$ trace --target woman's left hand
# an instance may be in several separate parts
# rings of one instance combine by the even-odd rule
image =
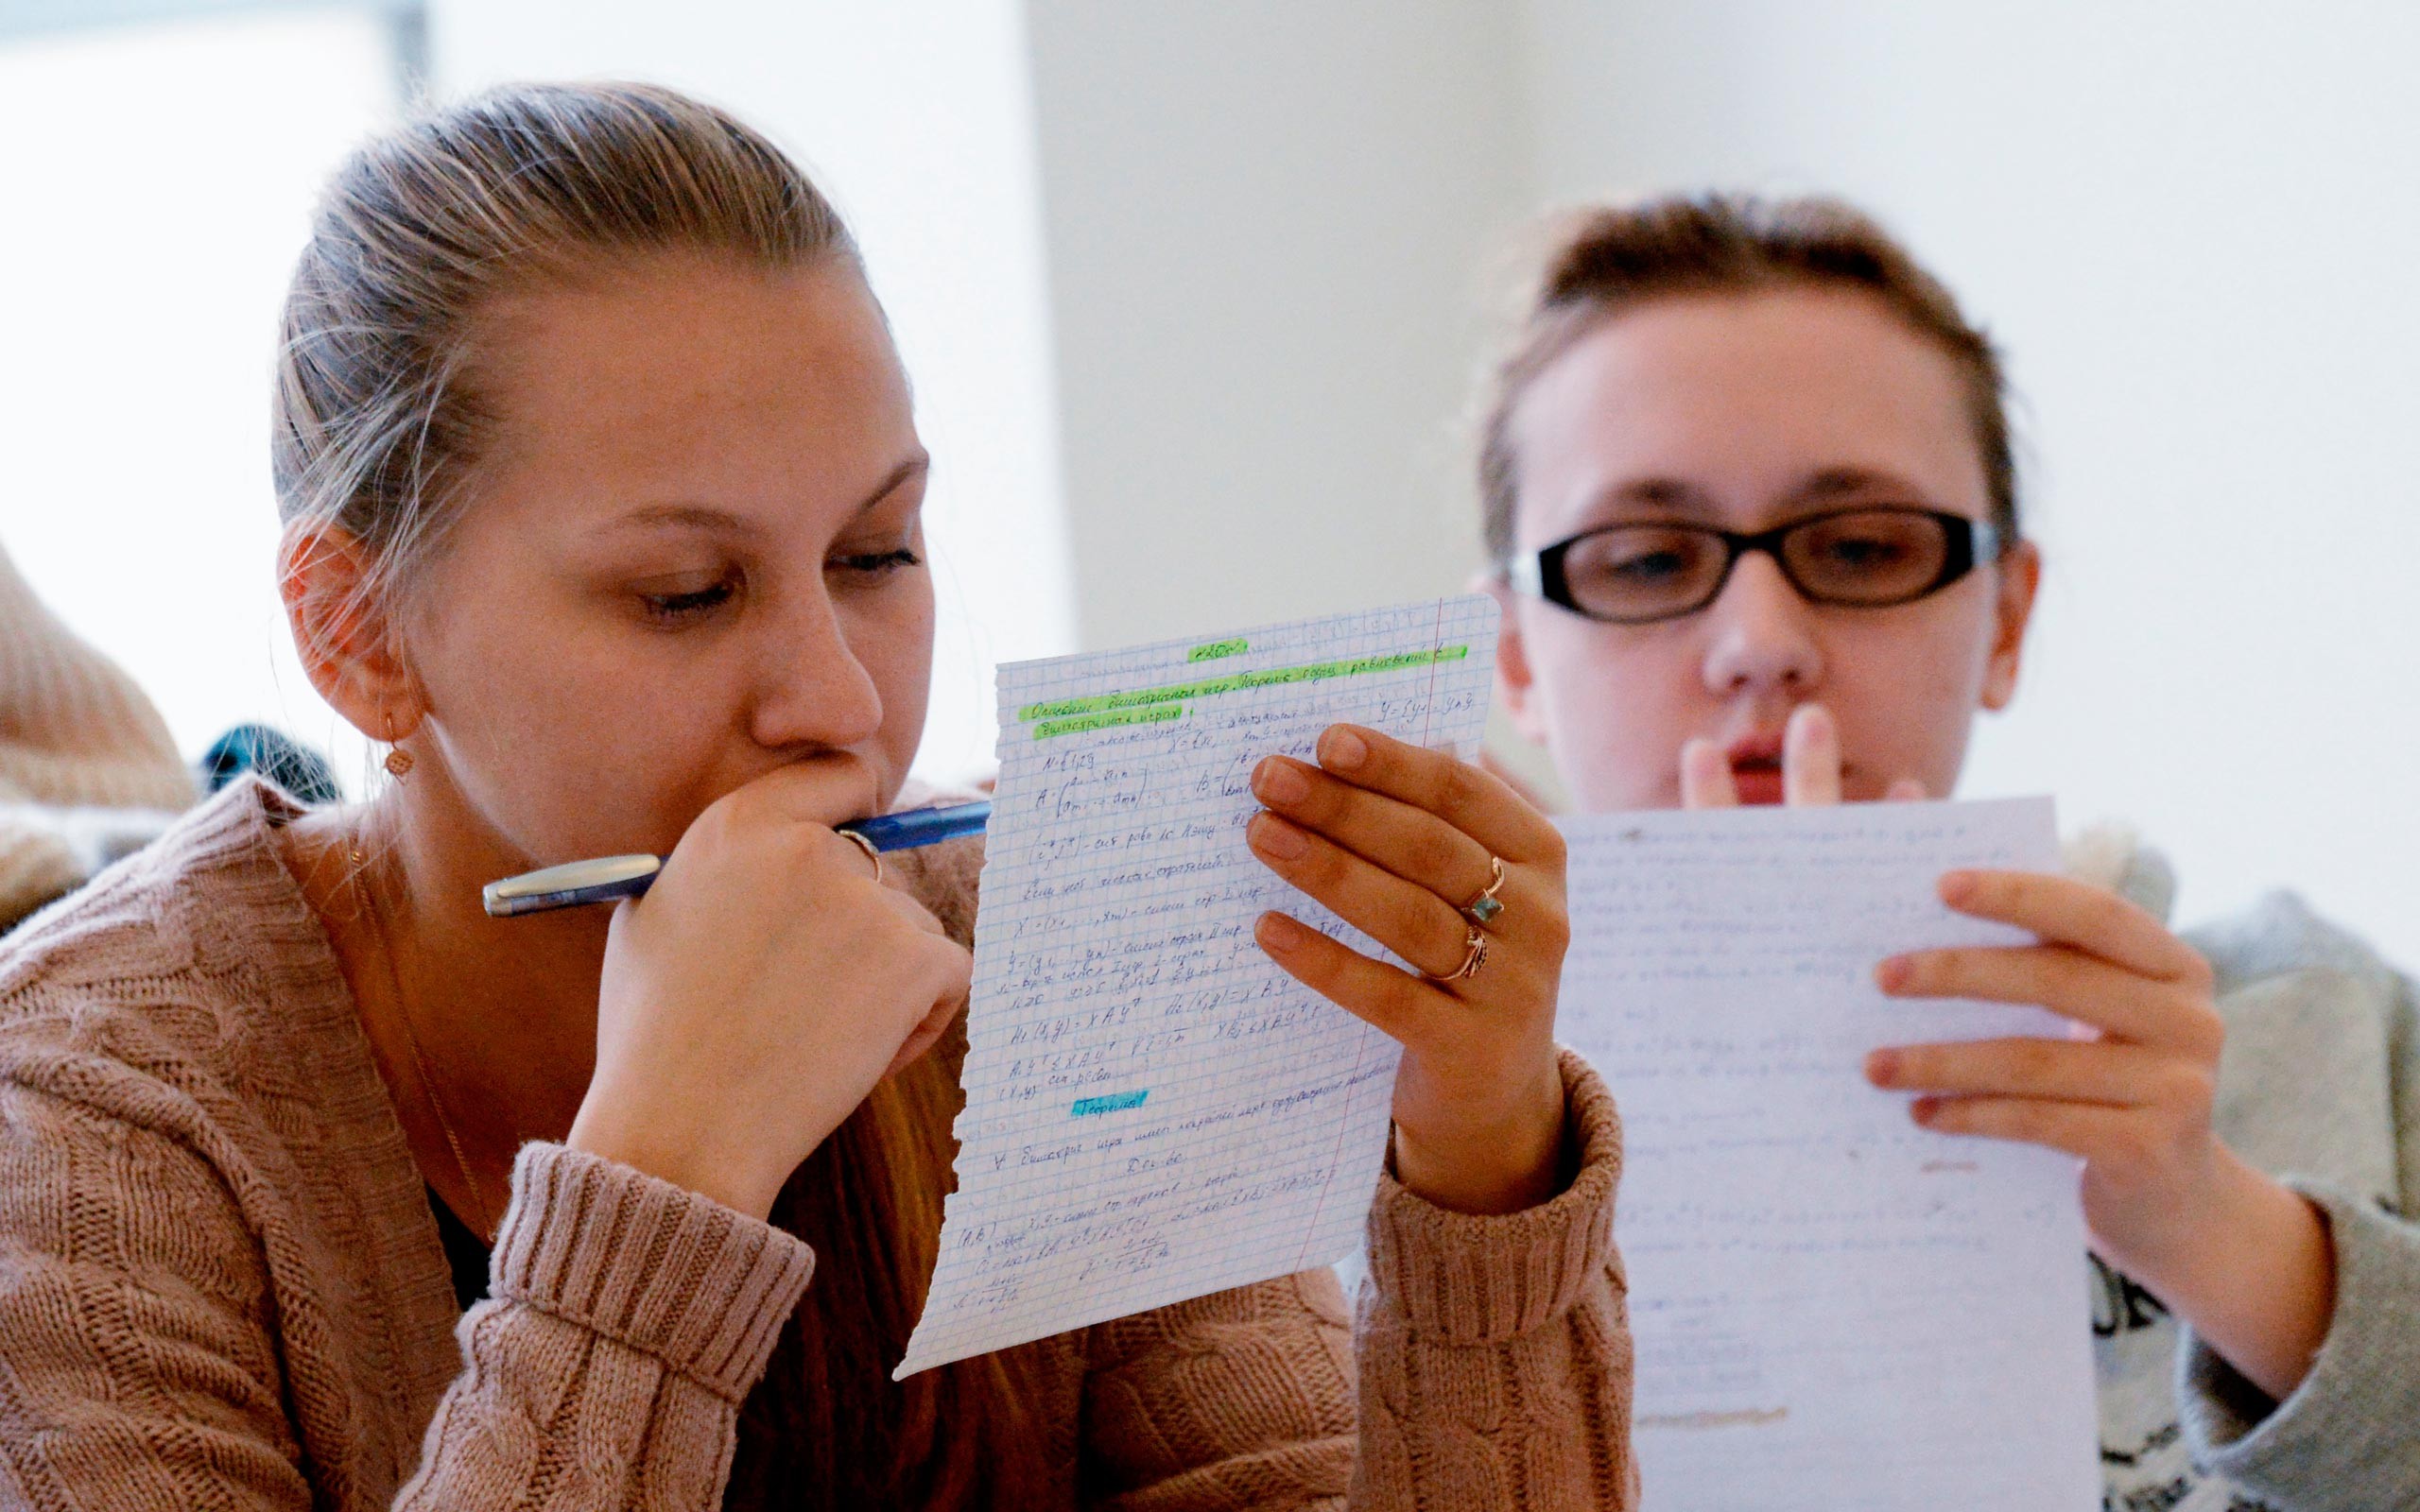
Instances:
[[[1399,1040],[1405,1048],[1393,1102],[1395,1176],[1409,1190],[1439,1206],[1470,1213],[1506,1213],[1545,1202],[1561,1189],[1565,1104],[1551,1032],[1567,935],[1564,840],[1546,816],[1480,767],[1352,725],[1336,725],[1321,736],[1317,765],[1275,755],[1255,767],[1253,791],[1265,806],[1247,831],[1253,852],[1275,872],[1418,969],[1416,973],[1359,953],[1279,912],[1261,916],[1257,941],[1294,978]],[[1462,911],[1491,885],[1494,860],[1502,862],[1501,908],[1482,928]],[[1478,968],[1462,976],[1476,928],[1486,951]]]
[[[2061,876],[2014,871],[1958,871],[1942,878],[1939,894],[1954,911],[2031,931],[2038,944],[1932,950],[1889,958],[1876,969],[1879,985],[1895,997],[1980,1000],[2042,1006],[2098,1032],[2091,1040],[2013,1038],[1877,1050],[1865,1068],[1876,1086],[1917,1092],[1915,1121],[1939,1132],[2012,1140],[2057,1148],[2083,1160],[2082,1203],[2095,1246],[2113,1264],[2148,1286],[2250,1379],[2280,1400],[2304,1378],[2333,1313],[2333,1261],[2325,1226],[2310,1202],[2235,1157],[2212,1127],[2212,1111],[2224,1031],[2207,961],[2143,909],[2101,888]]]
[[[1884,991],[1905,997],[1980,1000],[2039,1005],[2098,1032],[2092,1040],[2019,1038],[1910,1046],[1875,1052],[1866,1068],[1876,1085],[1922,1093],[1911,1109],[1917,1121],[1941,1132],[1988,1135],[2059,1148],[2084,1160],[2084,1213],[2105,1256],[2129,1269],[2203,1242],[2196,1229],[2224,1168],[2210,1117],[2224,1026],[2211,999],[2212,977],[2206,962],[2145,911],[2100,887],[2061,876],[2017,871],[1962,871],[1943,877],[1939,893],[1952,910],[2031,931],[2040,944],[1930,950],[1883,960],[1876,974]]]

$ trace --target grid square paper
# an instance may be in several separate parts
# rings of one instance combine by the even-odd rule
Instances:
[[[1491,691],[1498,610],[1491,598],[1473,595],[1127,649],[1004,665],[1000,671],[1000,774],[982,874],[957,1174],[925,1310],[894,1378],[1076,1328],[1335,1262],[1357,1249],[1382,1160],[1398,1047],[1392,1040],[1292,981],[1254,943],[1254,920],[1273,907],[1366,951],[1375,945],[1268,870],[1245,846],[1253,766],[1272,752],[1307,758],[1327,725],[1351,721],[1468,759],[1478,747]]]

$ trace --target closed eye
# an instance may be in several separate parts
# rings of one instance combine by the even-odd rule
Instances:
[[[831,565],[839,570],[873,576],[880,576],[901,569],[920,565],[923,559],[914,550],[900,548],[881,553],[850,555],[834,558]]]
[[[727,577],[699,589],[667,593],[646,593],[640,595],[648,617],[658,625],[673,626],[699,619],[724,606],[735,596],[738,585],[732,577]]]

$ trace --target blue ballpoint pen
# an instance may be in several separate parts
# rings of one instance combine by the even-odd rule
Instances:
[[[644,853],[577,861],[492,882],[482,889],[482,902],[488,915],[503,918],[640,896],[647,891],[662,867],[664,858]],[[993,808],[989,800],[943,807],[916,809],[848,822],[837,828],[859,836],[880,852],[915,849],[983,832]]]

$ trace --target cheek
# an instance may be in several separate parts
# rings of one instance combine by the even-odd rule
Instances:
[[[1936,798],[1953,791],[1983,686],[1989,636],[1959,616],[1926,616],[1931,623],[1893,623],[1886,619],[1843,627],[1834,644],[1826,700],[1841,726],[1845,756],[1855,769],[1849,796],[1854,799],[1877,798],[1896,778],[1914,777]]]
[[[641,676],[625,640],[558,639],[546,658],[499,656],[469,663],[470,676],[433,674],[428,679],[434,728],[454,782],[478,817],[518,850],[543,862],[575,856],[670,849],[697,812],[727,787],[732,715],[738,696],[712,658],[686,658]]]
[[[1575,803],[1585,812],[1604,812],[1672,806],[1678,803],[1678,753],[1682,744],[1706,725],[1699,651],[1689,644],[1685,626],[1627,627],[1599,626],[1564,614],[1523,630],[1547,730],[1549,751]]]
[[[929,574],[920,573],[903,578],[895,587],[845,609],[841,627],[852,651],[874,686],[883,707],[883,723],[875,740],[886,761],[881,798],[886,805],[893,799],[920,743],[928,705],[936,602]]]

